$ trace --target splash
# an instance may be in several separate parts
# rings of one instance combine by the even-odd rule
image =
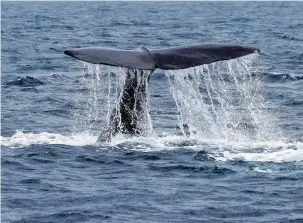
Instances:
[[[231,141],[255,141],[278,140],[284,139],[281,130],[277,127],[274,113],[270,111],[269,107],[263,96],[263,87],[260,72],[256,71],[257,53],[240,58],[179,70],[171,70],[165,71],[176,106],[179,113],[178,120],[182,134],[211,139],[221,139]],[[135,124],[138,132],[143,135],[152,135],[152,123],[149,113],[149,97],[142,93],[143,88],[148,90],[148,81],[150,73],[142,70],[136,70],[84,63],[85,71],[81,84],[85,90],[85,100],[80,100],[76,103],[80,108],[75,113],[76,124],[73,132],[79,133],[85,130],[94,135],[110,132],[110,126],[117,126],[116,132],[123,132],[124,125],[121,111],[131,110],[131,124]],[[135,103],[131,108],[126,106],[130,102],[126,102],[122,95],[130,89],[134,90]],[[130,81],[134,80],[137,84],[128,86]]]
[[[209,139],[221,139],[233,141],[246,140],[252,140],[261,141],[282,138],[281,133],[275,124],[275,120],[274,115],[269,113],[269,109],[262,94],[262,82],[260,76],[256,75],[253,64],[256,62],[257,54],[253,54],[245,57],[227,61],[223,61],[182,70],[166,71],[166,75],[168,78],[173,96],[179,113],[178,118],[183,135],[195,135]]]
[[[109,119],[110,112],[113,108],[115,101],[117,100],[118,90],[124,84],[125,74],[122,69],[114,68],[110,68],[106,66],[102,66],[84,63],[84,74],[82,78],[79,82],[76,88],[81,89],[75,97],[75,104],[77,108],[76,110],[73,110],[73,114],[75,122],[72,132],[76,134],[80,134],[85,131],[91,135],[97,135],[97,133],[103,131],[105,128]]]
[[[21,131],[17,131],[12,137],[0,137],[1,141],[1,146],[11,148],[20,148],[32,145],[41,145],[54,144],[74,146],[92,146],[98,149],[104,149],[108,150],[115,149],[119,149],[131,151],[137,151],[149,153],[173,151],[182,149],[194,152],[204,151],[207,155],[217,161],[240,160],[258,162],[275,162],[279,163],[284,162],[298,162],[303,161],[303,142],[295,142],[273,141],[259,142],[251,141],[233,142],[221,139],[202,139],[202,138],[172,135],[167,135],[159,137],[150,136],[146,137],[130,137],[120,134],[117,135],[110,144],[96,145],[95,143],[98,136],[92,136],[90,133],[86,132],[80,134],[60,135],[62,134],[44,132],[38,133],[25,133]]]
[[[80,84],[85,89],[84,92],[85,98],[83,101],[83,93],[77,97],[76,103],[81,109],[75,111],[74,114],[76,122],[73,132],[79,133],[85,130],[94,135],[107,134],[115,125],[115,132],[124,132],[125,126],[126,124],[122,120],[126,120],[125,113],[130,114],[131,117],[126,117],[132,121],[130,121],[131,125],[135,125],[135,129],[137,133],[146,135],[152,133],[152,122],[149,114],[148,87],[148,80],[150,73],[150,71],[123,68],[119,67],[113,67],[84,63],[85,72]]]
[[[94,144],[97,139],[97,137],[91,136],[88,132],[84,132],[80,134],[75,134],[67,135],[67,136],[56,133],[43,132],[39,133],[33,133],[31,132],[27,133],[17,130],[13,136],[9,137],[4,137],[2,136],[0,137],[2,146],[11,148],[15,148],[28,147],[26,146],[41,144],[39,145],[48,144],[60,144],[64,145],[77,146],[94,145]]]

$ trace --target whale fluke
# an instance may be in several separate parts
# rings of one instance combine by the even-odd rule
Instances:
[[[205,64],[209,64],[214,62],[233,59],[237,58],[251,54],[255,52],[259,52],[259,50],[255,48],[233,45],[206,44],[204,45],[195,45],[179,47],[163,49],[154,50],[150,50],[150,54],[151,54],[155,64],[157,69],[158,68],[165,70],[185,69],[186,68],[197,66]]]
[[[101,64],[136,69],[150,70],[154,69],[154,64],[153,60],[147,52],[143,50],[123,50],[106,48],[98,47],[88,47],[86,48],[81,48],[68,50],[64,51],[65,54],[80,60],[83,61],[95,64]]]
[[[92,47],[73,49],[64,51],[65,54],[86,62],[96,64],[100,64],[123,67],[134,69],[153,70],[157,68],[165,70],[185,69],[186,68],[212,63],[218,61],[234,59],[260,51],[256,48],[234,45],[206,44],[202,45],[194,45],[160,49],[152,49],[140,48],[137,50],[123,50],[98,47]]]

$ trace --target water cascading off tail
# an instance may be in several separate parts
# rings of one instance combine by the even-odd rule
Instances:
[[[246,140],[256,140],[260,141],[281,138],[281,134],[279,130],[275,125],[275,118],[269,110],[262,94],[262,83],[261,78],[254,69],[254,64],[258,54],[251,55],[228,61],[222,61],[214,63],[181,70],[169,70],[165,71],[171,90],[174,99],[179,113],[178,117],[180,129],[184,135],[189,135],[207,139],[221,139],[233,141]],[[107,66],[84,63],[86,72],[80,84],[84,87],[85,94],[79,95],[76,105],[78,108],[75,114],[77,122],[75,126],[75,131],[87,131],[92,135],[100,135],[101,132],[108,132],[108,126],[111,126],[110,117],[113,111],[119,111],[116,106],[118,106],[122,99],[121,97],[127,75],[127,69]],[[138,127],[143,135],[147,135],[152,133],[152,123],[149,113],[148,92],[146,92],[147,96],[142,108],[143,112],[138,114],[134,110],[132,119],[139,121]],[[148,91],[148,76],[150,71],[134,70],[142,73],[136,77],[138,83],[134,96],[140,98],[140,85],[145,84]],[[117,113],[118,120],[121,115]]]
[[[78,108],[74,113],[76,123],[75,123],[73,132],[81,132],[85,131],[88,135],[100,136],[100,133],[106,134],[110,132],[109,127],[113,126],[113,120],[118,122],[118,127],[123,134],[123,122],[121,122],[121,113],[125,109],[129,109],[129,107],[123,105],[124,98],[122,98],[123,90],[127,89],[127,84],[129,84],[126,78],[131,79],[136,81],[134,92],[134,98],[133,111],[126,113],[131,114],[132,123],[136,123],[138,133],[146,135],[152,134],[152,122],[149,114],[148,89],[148,79],[151,71],[139,70],[130,70],[120,67],[114,67],[102,65],[96,65],[88,63],[84,63],[84,74],[79,84],[84,90],[80,92],[76,98],[76,107]],[[146,91],[142,92],[143,86]],[[139,105],[141,109],[137,109]],[[112,118],[113,114],[116,118]]]
[[[253,70],[253,66],[256,61],[257,54],[251,55],[232,60],[218,62],[182,70],[169,70],[165,72],[168,78],[171,90],[179,113],[178,118],[181,130],[184,135],[194,135],[204,138],[214,138],[234,141],[243,140],[263,140],[276,139],[281,137],[281,133],[275,125],[275,118],[270,113],[266,103],[262,94],[262,84],[261,77]]]

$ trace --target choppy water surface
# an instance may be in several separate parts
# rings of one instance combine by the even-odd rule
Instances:
[[[303,26],[303,3],[177,3],[77,2],[53,3],[3,2],[2,7],[2,55],[1,100],[2,207],[1,212],[2,222],[244,222],[303,222],[303,89]],[[200,43],[218,43],[247,45],[260,48],[262,53],[240,59],[171,72],[157,70],[151,78],[149,85],[150,119],[145,119],[147,125],[153,125],[154,130],[145,137],[116,136],[111,143],[96,143],[99,134],[104,127],[119,90],[119,81],[123,81],[124,69],[87,65],[63,55],[63,49],[90,46],[103,46],[127,49],[140,47],[157,48]]]

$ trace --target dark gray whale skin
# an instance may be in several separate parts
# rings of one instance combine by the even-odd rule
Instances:
[[[147,72],[142,70],[134,69],[127,69],[124,87],[121,93],[118,97],[120,98],[119,102],[116,106],[111,113],[109,123],[108,129],[101,133],[97,141],[99,142],[108,141],[115,135],[119,133],[130,135],[143,135],[147,129],[142,128],[141,122],[144,117],[148,105],[147,98],[147,84],[150,77],[151,72]],[[139,74],[142,78],[138,78]]]
[[[123,50],[98,47],[90,47],[66,50],[64,53],[70,56],[83,61],[95,64],[100,64],[123,67],[134,69],[153,70],[157,68],[165,70],[183,69],[204,64],[209,64],[218,61],[234,59],[240,57],[260,51],[256,48],[234,45],[206,44],[201,44],[199,45],[193,45],[161,49],[149,49],[142,47],[136,50]]]
[[[110,117],[108,130],[100,135],[99,141],[108,141],[113,136],[118,133],[137,135],[141,135],[145,133],[139,126],[139,122],[147,102],[147,82],[138,84],[138,75],[143,75],[144,71],[150,70],[150,74],[157,68],[167,70],[183,69],[224,60],[228,60],[237,58],[260,51],[257,48],[234,45],[206,44],[201,44],[195,45],[177,47],[162,49],[148,49],[143,47],[136,50],[123,50],[98,47],[92,47],[73,49],[64,51],[65,54],[75,58],[89,63],[123,67],[128,68],[124,87],[119,103],[112,112]],[[150,78],[148,74],[147,80]]]

